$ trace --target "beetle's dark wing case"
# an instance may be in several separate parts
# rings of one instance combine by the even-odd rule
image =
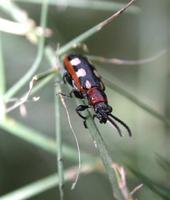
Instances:
[[[101,85],[101,81],[99,77],[97,77],[97,73],[94,71],[96,71],[94,66],[90,63],[89,62],[86,58],[80,55],[76,55],[72,54],[73,55],[69,55],[69,57],[68,57],[70,61],[77,58],[78,60],[79,58],[80,63],[79,63],[75,65],[73,63],[73,67],[76,73],[77,71],[78,75],[80,82],[83,87],[83,88],[87,88],[87,80],[90,85],[90,87],[99,87],[100,89]],[[84,74],[82,75],[78,73],[79,70],[84,70]]]

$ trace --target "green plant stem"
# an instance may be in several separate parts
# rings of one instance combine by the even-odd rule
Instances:
[[[91,55],[86,55],[90,60],[101,63],[108,64],[125,65],[123,66],[131,65],[129,66],[136,65],[141,65],[149,63],[154,61],[158,59],[167,53],[167,50],[161,50],[161,51],[154,55],[150,57],[142,59],[132,60],[128,60],[116,58],[106,58],[101,56]]]
[[[95,145],[99,152],[101,160],[102,160],[104,166],[112,187],[113,193],[114,198],[118,200],[125,200],[125,199],[119,187],[118,183],[119,179],[118,181],[117,169],[116,171],[112,166],[113,162],[112,159],[109,154],[103,139],[100,132],[97,127],[89,111],[85,111],[85,116],[88,116],[86,123],[90,134],[92,138]],[[84,102],[80,101],[77,100],[77,105],[84,104]],[[130,193],[129,196],[130,198]]]
[[[96,1],[78,0],[68,0],[64,2],[60,0],[52,0],[48,3],[51,5],[59,6],[64,7],[72,7],[80,9],[96,10],[111,11],[117,10],[121,8],[125,4],[121,3],[106,1],[100,1],[94,0]],[[40,4],[41,2],[41,0],[14,0],[18,2],[33,3]],[[131,6],[131,7],[128,11],[128,13],[132,13],[135,14],[139,12],[139,8],[138,8],[135,6]]]
[[[11,16],[13,19],[21,23],[25,23],[23,22],[27,21],[27,17],[24,15],[27,13],[23,12],[23,10],[19,8],[18,7],[14,2],[7,0],[9,1],[2,2],[1,0],[0,3],[0,9],[1,9]]]
[[[2,44],[2,35],[0,31],[0,122],[1,124],[5,117],[5,105],[4,101],[3,96],[5,92],[5,78],[4,63],[3,57]]]
[[[44,50],[45,39],[43,33],[39,39],[38,48],[38,50],[37,55],[35,60],[29,71],[13,86],[9,89],[5,95],[5,99],[6,101],[8,100],[16,94],[31,78],[39,67],[43,56]],[[40,25],[42,28],[42,30],[45,30],[46,26],[47,19],[48,7],[48,0],[43,0],[42,8],[41,12],[41,16]]]
[[[96,142],[99,153],[105,168],[106,173],[107,173],[112,186],[113,194],[114,198],[118,200],[124,200],[124,198],[119,188],[118,183],[117,175],[112,167],[112,164],[113,162],[108,152],[102,137],[99,131],[92,118],[90,117],[89,121],[88,119],[87,121],[87,125],[90,133],[94,141]]]
[[[13,135],[22,139],[26,141],[27,142],[31,143],[31,144],[41,148],[41,149],[46,150],[46,151],[55,155],[56,155],[56,142],[48,137],[46,136],[42,136],[44,135],[40,133],[31,128],[29,128],[21,124],[15,120],[8,118],[6,118],[0,125],[0,129],[2,129]],[[77,161],[77,151],[67,145],[63,145],[63,156],[72,161],[78,162]],[[83,162],[89,160],[94,160],[94,156],[93,158],[92,156],[82,152],[82,160]]]
[[[104,81],[108,87],[109,87],[114,90],[121,95],[125,97],[144,110],[154,117],[161,121],[168,126],[170,126],[170,119],[167,118],[152,108],[146,104],[144,103],[135,96],[128,92],[127,90],[120,86],[122,84],[118,83],[115,83],[118,81],[114,80],[116,81],[112,81],[105,79],[104,80]]]
[[[35,94],[37,92],[43,88],[44,88],[44,86],[48,84],[50,81],[56,77],[56,73],[55,72],[51,74],[46,77],[38,82],[32,90],[31,93],[31,95]]]
[[[65,45],[63,46],[56,52],[57,56],[60,56],[67,52],[76,45],[86,40],[92,36],[96,33],[103,29],[103,28],[111,22],[117,17],[125,11],[135,0],[131,0],[128,4],[126,4],[123,8],[112,15],[96,25],[91,28],[78,36],[69,42]]]
[[[39,194],[55,187],[59,184],[59,177],[56,173],[45,178],[39,180],[33,183],[27,185],[17,190],[4,195],[0,197],[0,200],[23,200],[28,199]],[[96,172],[96,163],[94,162],[95,163],[84,164],[82,165],[81,172],[83,174],[88,174],[95,170]],[[74,176],[76,172],[77,168],[75,167],[71,168],[68,168],[70,169],[64,171],[65,181],[66,182],[67,182],[74,179]]]
[[[4,63],[3,57],[2,44],[2,33],[0,33],[0,99],[2,97],[5,92],[5,78]]]
[[[57,146],[56,148],[57,158],[58,174],[59,184],[60,200],[63,200],[64,195],[63,190],[64,177],[63,160],[62,143],[62,134],[60,120],[60,107],[61,105],[60,100],[60,96],[58,95],[56,95],[57,94],[61,92],[61,89],[59,84],[57,84],[55,92],[55,111],[56,121],[56,140]]]

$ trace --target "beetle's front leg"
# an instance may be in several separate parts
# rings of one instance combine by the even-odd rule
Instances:
[[[87,109],[88,108],[90,107],[87,105],[79,105],[76,109],[77,114],[83,119],[84,119],[83,123],[84,123],[85,128],[87,128],[86,121],[87,117],[83,116],[80,112],[81,112]]]
[[[83,119],[84,119],[84,120],[88,118],[84,116],[79,112],[81,112],[87,109],[88,108],[90,107],[87,105],[79,105],[76,109],[77,114]]]

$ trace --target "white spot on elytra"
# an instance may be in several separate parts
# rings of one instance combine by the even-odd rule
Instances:
[[[86,71],[82,68],[78,69],[78,71],[76,73],[78,77],[82,77],[86,76]]]
[[[75,66],[76,66],[81,63],[81,60],[79,58],[75,58],[71,60],[70,63]]]
[[[86,80],[85,84],[87,89],[90,89],[91,88],[91,84],[89,80]]]

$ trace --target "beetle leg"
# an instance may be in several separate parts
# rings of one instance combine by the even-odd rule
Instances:
[[[64,72],[63,77],[62,78],[64,83],[66,84],[67,80],[66,81],[67,73],[68,72]]]
[[[87,117],[83,116],[80,112],[85,110],[90,107],[87,105],[79,105],[76,109],[77,114],[82,118],[85,120]]]
[[[73,93],[75,96],[76,97],[82,99],[84,98],[82,94],[78,91],[76,89],[72,89],[72,91],[70,93],[71,98]]]
[[[87,117],[83,116],[80,112],[85,110],[90,107],[87,105],[79,105],[76,109],[77,114],[83,119],[84,119],[83,123],[85,128],[87,128],[86,121]]]
[[[72,89],[70,93],[69,91],[69,94],[68,94],[61,92],[57,93],[58,96],[59,94],[63,96],[72,98],[74,93],[75,97],[82,99],[84,98],[80,92],[74,89]]]
[[[105,91],[105,86],[102,80],[100,80],[101,82],[101,86],[103,91]]]
[[[65,83],[63,80],[56,80],[54,84],[56,87],[59,83],[61,85]]]
[[[93,115],[93,121],[96,117],[97,118],[96,114]]]
[[[71,98],[72,97],[69,92],[69,94],[67,94],[62,92],[58,92],[58,93],[55,94],[58,95],[62,95],[62,96]]]
[[[67,72],[64,72],[63,77],[63,81],[65,84],[68,83],[72,86],[74,86],[72,84],[72,80],[70,76]]]
[[[83,123],[85,128],[87,129],[88,128],[86,122],[86,120],[84,120]]]

